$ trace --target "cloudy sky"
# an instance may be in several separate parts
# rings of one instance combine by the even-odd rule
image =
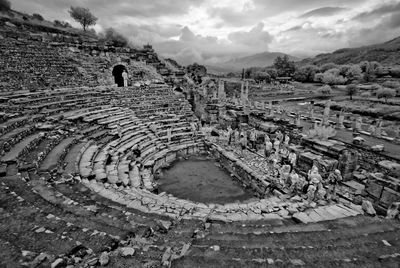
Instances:
[[[195,61],[204,64],[216,64],[232,58],[267,51],[282,52],[301,57],[312,56],[320,53],[331,52],[339,48],[359,46],[382,42],[400,36],[400,0],[247,0],[96,0],[10,0],[14,9],[28,13],[39,13],[49,20],[65,20],[76,26],[67,12],[70,6],[79,6],[88,7],[99,19],[95,29],[97,33],[111,26],[124,34],[135,44],[151,43],[162,56],[174,58],[184,65]]]

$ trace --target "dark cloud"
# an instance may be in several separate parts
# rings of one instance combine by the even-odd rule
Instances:
[[[360,21],[367,20],[377,18],[390,14],[398,12],[400,12],[400,2],[394,2],[387,4],[378,6],[374,9],[369,11],[360,13],[353,18],[355,20],[362,20]]]
[[[321,8],[315,9],[307,12],[301,15],[299,18],[307,18],[315,16],[321,17],[326,16],[331,16],[339,13],[348,9],[341,7],[323,7]]]
[[[289,32],[301,30],[303,27],[303,25],[299,25],[292,27],[284,31],[285,32]]]
[[[387,26],[391,29],[396,29],[400,27],[400,12],[399,12],[392,14],[387,20],[386,22],[385,22]]]

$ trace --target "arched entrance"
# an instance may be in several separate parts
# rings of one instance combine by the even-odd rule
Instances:
[[[125,71],[127,73],[126,67],[123,65],[116,65],[113,69],[112,73],[114,77],[115,84],[119,85],[117,86],[120,87],[124,87],[124,81],[123,72]]]

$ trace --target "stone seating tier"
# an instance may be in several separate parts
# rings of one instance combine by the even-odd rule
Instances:
[[[2,209],[4,223],[7,227],[7,231],[0,225],[1,240],[9,243],[7,247],[1,246],[4,254],[13,256],[12,266],[20,266],[21,250],[50,254],[42,264],[48,266],[55,261],[76,261],[80,264],[96,260],[103,251],[112,252],[109,266],[118,267],[122,264],[142,266],[145,261],[152,260],[161,265],[161,257],[166,248],[179,244],[179,248],[189,241],[193,242],[189,251],[183,259],[173,261],[175,266],[191,266],[199,260],[199,265],[236,266],[243,263],[253,267],[270,261],[263,262],[264,255],[256,255],[268,246],[268,235],[273,235],[275,241],[290,249],[284,255],[281,249],[273,248],[268,256],[278,263],[278,259],[288,264],[304,262],[311,265],[316,261],[307,250],[300,247],[300,242],[318,248],[323,240],[338,243],[334,249],[335,258],[357,257],[362,264],[370,264],[374,259],[367,257],[374,247],[373,258],[394,253],[398,242],[395,238],[400,229],[390,222],[372,219],[367,223],[364,217],[364,227],[356,234],[367,233],[374,237],[369,240],[367,236],[357,236],[354,232],[355,228],[349,225],[360,212],[358,207],[349,203],[329,205],[307,210],[304,202],[295,203],[275,197],[257,199],[241,204],[203,204],[179,199],[166,193],[154,194],[152,176],[159,168],[168,165],[180,156],[199,154],[205,150],[203,136],[188,131],[192,117],[179,114],[179,109],[173,109],[171,117],[159,115],[157,110],[149,109],[141,115],[125,122],[121,116],[122,138],[116,137],[115,115],[108,114],[102,123],[98,119],[84,123],[80,120],[112,111],[130,108],[114,107],[110,105],[93,107],[89,101],[75,108],[72,101],[61,114],[46,118],[56,125],[56,129],[43,131],[48,135],[59,136],[50,145],[42,138],[29,134],[12,146],[9,157],[24,162],[42,152],[42,158],[37,160],[40,169],[22,170],[17,174],[18,168],[14,161],[4,161],[0,168],[0,203],[8,205]],[[139,240],[144,238],[148,246],[136,245],[134,256],[122,258],[115,257],[116,242],[131,241],[129,235],[133,231]],[[129,150],[136,144],[140,146],[143,155],[137,161],[144,166],[139,178],[130,169]],[[154,135],[150,128],[152,119],[158,120],[162,130],[174,126],[173,138],[170,144]],[[159,232],[160,220],[174,223],[170,228],[161,230],[174,235],[166,241]],[[339,231],[326,231],[334,226],[342,226],[348,222],[349,232],[345,231],[343,240],[339,239]],[[85,256],[75,260],[68,254],[78,246],[85,249]],[[341,244],[350,242],[360,248],[360,252],[347,254]],[[20,103],[19,117],[28,117],[19,122],[26,122],[33,113]],[[44,105],[58,101],[58,97],[38,95]],[[9,124],[6,134],[22,126],[10,119],[1,124]],[[141,233],[141,229],[156,231],[157,240]],[[382,258],[380,264],[391,264],[394,257]],[[318,221],[317,225],[294,225],[293,220],[311,224]],[[285,236],[295,240],[296,246],[290,247]],[[376,246],[382,239],[394,246]],[[232,160],[231,155],[221,149],[219,153]],[[269,229],[285,235],[265,234]],[[323,256],[330,256],[327,249],[322,247]],[[321,257],[333,264],[334,257]],[[247,167],[249,174],[256,175],[252,167]],[[376,233],[372,227],[379,224],[380,232]],[[106,163],[108,152],[112,157],[111,163]],[[246,169],[239,159],[235,163]],[[258,256],[260,260],[256,261],[248,256]],[[24,211],[30,211],[35,217],[28,216]],[[320,221],[332,220],[327,226]],[[94,88],[92,90],[101,94],[101,90]],[[216,235],[222,230],[226,232],[222,235]],[[50,172],[61,167],[57,173]],[[60,120],[60,115],[64,115],[65,120]],[[222,255],[213,255],[220,251]],[[42,122],[49,123],[41,117]]]

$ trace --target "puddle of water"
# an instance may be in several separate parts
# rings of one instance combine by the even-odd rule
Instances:
[[[179,198],[204,203],[217,203],[221,204],[248,201],[255,198],[250,190],[242,187],[240,183],[234,180],[226,170],[219,166],[217,161],[198,157],[176,162],[172,167],[163,170],[158,178],[159,192],[164,192],[169,193]]]

